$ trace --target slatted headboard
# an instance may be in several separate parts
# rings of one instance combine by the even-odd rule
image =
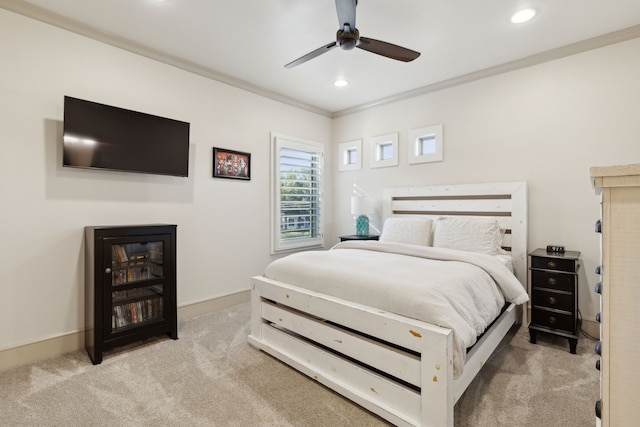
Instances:
[[[527,182],[499,182],[493,183],[415,187],[401,187],[385,189],[383,196],[383,217],[387,218],[391,216],[417,216],[435,218],[442,216],[477,216],[497,219],[503,232],[503,248],[509,251],[513,258],[515,275],[526,289],[527,285]]]

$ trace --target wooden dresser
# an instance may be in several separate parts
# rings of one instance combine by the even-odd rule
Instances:
[[[600,409],[600,422],[603,427],[619,427],[640,425],[640,320],[640,165],[619,166],[590,168],[594,188],[601,197],[601,219],[596,225],[596,231],[601,232],[601,266],[595,271],[601,275],[601,283],[595,286],[601,297],[601,340],[598,344],[600,355],[601,400],[596,404],[596,412]]]

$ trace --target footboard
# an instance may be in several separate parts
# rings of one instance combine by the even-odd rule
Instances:
[[[451,330],[310,291],[262,277],[253,277],[252,282],[252,310],[250,343],[373,412],[397,425],[453,426],[453,408],[456,398],[453,388],[453,334]]]

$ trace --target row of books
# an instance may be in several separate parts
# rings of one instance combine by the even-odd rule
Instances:
[[[138,281],[164,277],[163,276],[163,267],[160,265],[151,264],[147,265],[130,267],[125,269],[115,270],[112,271],[112,285],[119,285]]]
[[[124,245],[113,245],[112,247],[111,245],[112,253],[112,260],[116,260],[121,263],[124,262],[128,261],[128,256],[125,248]]]
[[[138,243],[129,245],[124,244],[111,246],[112,256],[112,264],[123,263],[131,261],[145,261],[148,259],[157,263],[162,263],[163,259],[162,242],[151,242],[143,245]]]
[[[112,313],[112,331],[129,326],[149,321],[160,319],[163,317],[163,298],[153,298],[150,299],[114,306]]]

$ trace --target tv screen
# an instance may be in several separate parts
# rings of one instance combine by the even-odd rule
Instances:
[[[188,173],[190,123],[184,122],[65,96],[64,101],[63,166],[102,169],[186,177]]]

